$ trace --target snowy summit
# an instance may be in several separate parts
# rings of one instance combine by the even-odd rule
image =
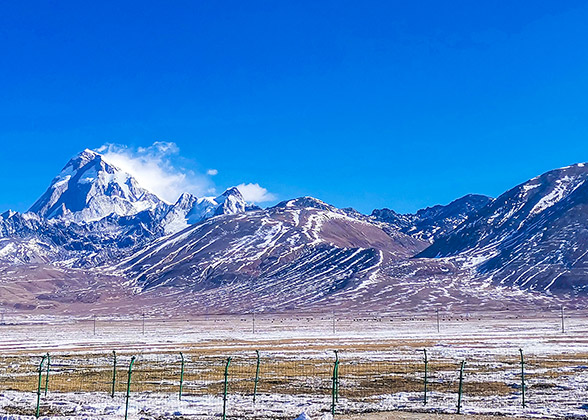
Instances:
[[[28,210],[48,219],[60,218],[79,223],[99,220],[109,215],[130,216],[145,210],[151,210],[162,204],[161,200],[156,196],[140,186],[133,176],[106,162],[102,154],[86,149],[68,162],[61,172],[52,182],[47,190]]]

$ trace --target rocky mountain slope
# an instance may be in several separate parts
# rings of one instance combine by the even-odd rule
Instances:
[[[425,243],[398,232],[391,236],[375,225],[349,217],[343,212],[315,199],[306,197],[281,203],[269,209],[211,219],[173,235],[162,238],[119,264],[116,271],[129,280],[132,286],[142,291],[157,289],[158,293],[177,294],[180,290],[198,300],[220,290],[237,289],[241,304],[276,308],[294,307],[303,302],[308,305],[323,300],[336,291],[357,287],[379,271],[380,267],[394,261],[406,259],[425,247]]]
[[[427,258],[450,257],[466,266],[474,269],[474,275],[488,277],[498,284],[548,292],[585,292],[588,282],[588,185],[588,167],[582,164],[572,166],[555,170],[532,179],[509,190],[472,216],[463,224],[448,234],[439,238],[418,256]]]
[[[470,194],[456,200],[447,205],[438,205],[420,210],[414,214],[400,214],[387,208],[374,210],[371,214],[371,219],[388,224],[392,228],[412,236],[418,239],[434,242],[437,238],[450,232],[462,223],[473,213],[482,208],[493,200],[489,197],[481,195]]]

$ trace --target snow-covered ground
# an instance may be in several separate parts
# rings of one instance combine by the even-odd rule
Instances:
[[[214,316],[185,319],[127,319],[111,318],[87,319],[5,316],[5,324],[0,326],[0,418],[20,419],[33,418],[36,400],[36,370],[42,354],[50,352],[52,362],[51,379],[48,394],[41,397],[41,414],[51,418],[119,419],[124,417],[126,371],[131,354],[137,358],[129,402],[129,419],[208,418],[221,416],[223,405],[222,391],[223,369],[227,357],[234,357],[229,370],[229,391],[226,405],[228,418],[293,419],[305,411],[311,419],[320,419],[331,410],[331,379],[335,348],[339,350],[340,364],[339,400],[336,406],[336,414],[396,410],[443,412],[456,412],[460,361],[465,360],[462,412],[551,418],[588,417],[588,317],[582,313],[566,314],[565,332],[561,332],[561,320],[555,311],[523,320],[510,313],[470,314],[457,317],[440,316],[438,333],[436,316],[418,317],[404,314],[340,316],[312,314],[251,316]],[[114,399],[110,397],[108,382],[112,364],[112,349],[119,354],[117,389]],[[255,350],[261,350],[261,371],[257,401],[253,404],[252,393]],[[179,351],[187,357],[183,400],[178,399]],[[522,407],[520,349],[524,349],[525,361],[526,407]],[[423,405],[424,347],[429,360],[427,405]]]

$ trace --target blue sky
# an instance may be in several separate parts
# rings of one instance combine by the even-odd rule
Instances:
[[[166,157],[166,167],[176,173],[184,171],[218,192],[231,185],[258,183],[278,200],[309,194],[341,207],[352,206],[364,212],[385,206],[404,212],[452,200],[469,192],[495,196],[525,180],[553,168],[588,160],[588,7],[586,1],[451,1],[199,1],[4,2],[0,22],[0,209],[26,210],[70,158],[85,148],[96,149],[105,144],[117,144],[130,155],[157,142],[175,143],[175,154]],[[205,175],[210,168],[218,171],[217,176]]]

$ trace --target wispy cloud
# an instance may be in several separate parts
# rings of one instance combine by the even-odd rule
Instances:
[[[237,186],[237,187],[243,196],[246,201],[253,203],[260,203],[277,200],[277,198],[274,194],[270,193],[267,189],[262,187],[257,183],[252,183],[244,184],[244,183]]]
[[[174,142],[156,142],[148,147],[131,148],[123,145],[107,144],[96,150],[103,155],[105,160],[136,178],[140,185],[152,192],[162,199],[170,203],[175,202],[180,195],[185,192],[191,193],[197,196],[211,195],[216,193],[214,185],[206,175],[197,173],[183,168],[174,163],[174,158],[178,156],[180,150]]]
[[[187,192],[199,197],[216,195],[218,191],[211,178],[219,173],[217,169],[208,169],[205,174],[186,169],[177,163],[180,151],[177,145],[172,142],[155,142],[151,146],[134,148],[117,144],[106,144],[95,150],[102,154],[106,161],[133,176],[139,183],[143,187],[169,203],[174,203],[182,193]],[[276,200],[276,196],[257,183],[243,183],[237,186],[247,203],[261,203]]]

